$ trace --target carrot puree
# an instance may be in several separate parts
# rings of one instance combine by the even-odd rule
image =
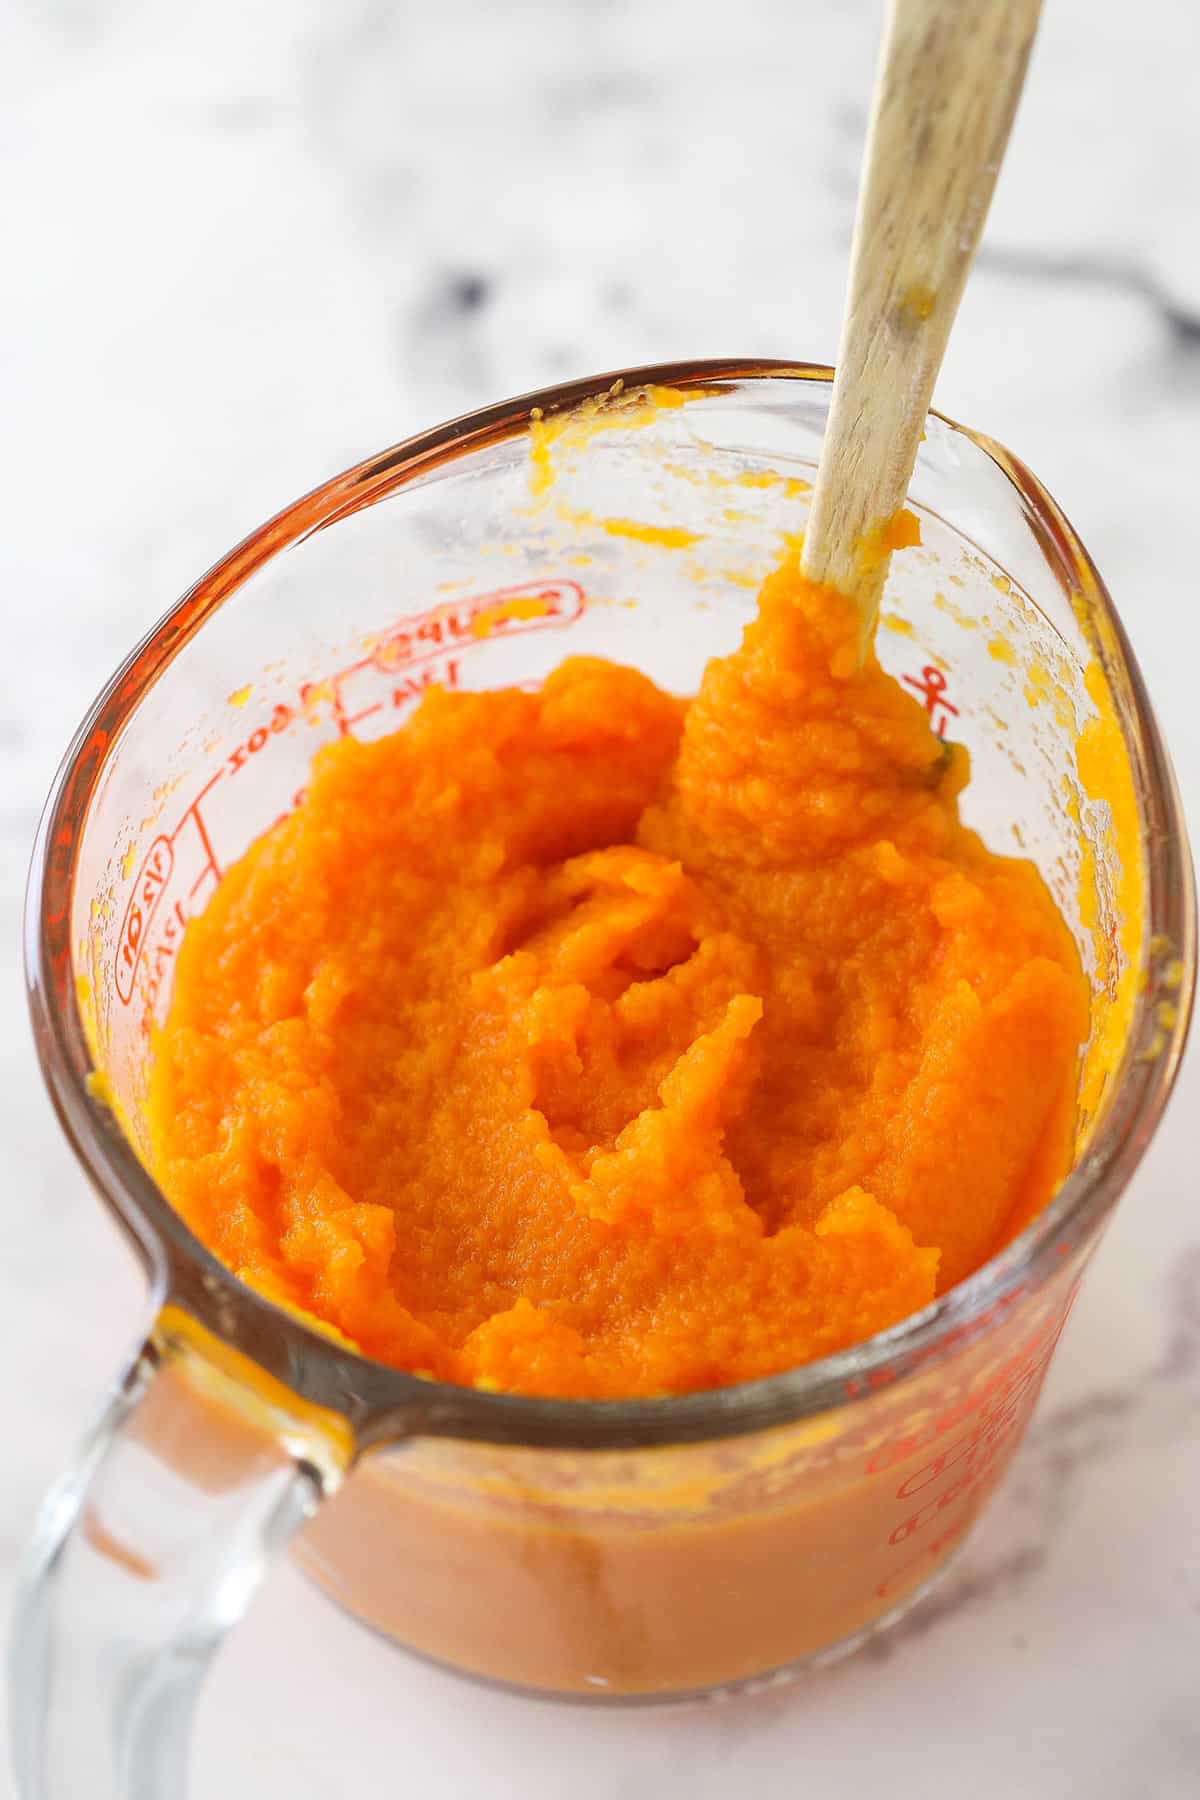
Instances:
[[[589,1398],[675,1393],[764,1376],[847,1346],[898,1321],[976,1268],[1050,1196],[1070,1162],[1078,1051],[1089,1025],[1089,990],[1070,934],[1032,864],[991,854],[958,817],[967,756],[933,736],[920,704],[868,657],[857,667],[857,619],[844,598],[804,583],[793,558],[767,580],[739,651],[710,665],[690,703],[663,693],[641,674],[596,659],[567,660],[537,692],[428,693],[408,725],[371,745],[346,739],[318,754],[305,800],[232,867],[184,938],[168,1020],[155,1042],[148,1112],[153,1166],[167,1194],[210,1248],[256,1289],[319,1318],[371,1357],[443,1380],[531,1394]]]

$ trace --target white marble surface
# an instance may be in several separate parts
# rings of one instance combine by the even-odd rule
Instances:
[[[833,356],[877,6],[740,0],[738,5],[458,0],[421,8],[370,0],[219,0],[188,8],[135,0],[8,0],[0,62],[3,671],[0,690],[0,1398],[7,1424],[0,1502],[0,1587],[7,1589],[40,1492],[73,1443],[138,1316],[138,1280],[57,1133],[32,1059],[17,962],[23,864],[44,790],[72,727],[121,652],[202,567],[276,506],[344,463],[442,415],[568,374],[693,353]],[[197,1800],[333,1800],[378,1793],[589,1800],[874,1795],[1179,1800],[1200,1792],[1200,1244],[1195,1155],[1200,1060],[1193,1054],[1167,1121],[1100,1254],[1057,1358],[1030,1442],[948,1588],[889,1643],[792,1690],[726,1706],[613,1714],[523,1701],[471,1687],[384,1649],[325,1605],[286,1567],[273,1574],[205,1693],[195,1749]],[[938,395],[942,406],[1013,444],[1056,492],[1098,557],[1129,623],[1200,832],[1195,526],[1200,452],[1200,139],[1193,100],[1200,18],[1191,0],[1052,0],[986,243]]]

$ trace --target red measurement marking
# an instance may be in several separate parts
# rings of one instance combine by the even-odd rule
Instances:
[[[354,736],[354,727],[387,709],[402,710],[429,688],[435,685],[453,689],[459,685],[459,657],[445,657],[431,662],[422,658],[422,668],[389,687],[382,687],[380,667],[374,656],[365,658],[319,683],[305,683],[300,698],[310,708],[324,699],[330,702],[339,737]],[[363,705],[368,693],[382,693],[382,697]]]
[[[949,1406],[914,1432],[892,1439],[876,1447],[865,1467],[866,1475],[877,1475],[932,1445],[977,1415],[976,1431],[985,1430],[991,1419],[1042,1377],[1064,1326],[1070,1303],[1069,1297],[1065,1307],[1025,1338],[1009,1356]]]
[[[347,697],[347,689],[355,677],[364,674],[369,677],[376,667],[372,658],[366,658],[332,675],[325,684],[317,683],[307,685],[301,692],[302,700],[311,702],[312,698],[324,685],[331,691],[333,712],[339,736],[353,735],[353,727],[382,710],[383,702],[379,700],[350,712]]]
[[[457,660],[441,662],[439,674],[432,667],[452,651],[456,656],[495,640],[534,631],[566,627],[576,622],[584,610],[585,598],[582,588],[571,580],[518,584],[472,596],[402,620],[387,631],[370,655],[301,690],[302,706],[324,693],[331,694],[334,719],[341,736],[352,735],[355,727],[384,710],[390,700],[379,696],[377,676],[403,674],[407,679],[390,691],[391,707],[401,707],[434,682],[447,686],[457,686]],[[539,609],[528,616],[503,615],[505,604],[524,601]],[[491,612],[499,615],[481,635],[472,627]],[[410,672],[419,665],[427,665],[415,688]]]
[[[166,916],[160,937],[146,955],[146,968],[142,985],[143,1010],[140,1021],[140,1029],[143,1036],[149,1035],[163,976],[178,950],[187,921],[187,915],[182,901],[176,901]]]
[[[120,1001],[127,1006],[132,996],[134,983],[145,939],[173,865],[172,842],[161,834],[152,843],[144,858],[127,905],[118,941],[115,982]]]
[[[544,582],[521,583],[465,598],[397,622],[376,648],[371,659],[377,668],[391,672],[433,657],[448,648],[461,648],[535,630],[566,627],[581,617],[585,595],[580,585],[567,579]],[[502,614],[506,603],[526,601],[538,609],[522,617],[516,607],[508,617]],[[483,615],[495,612],[499,615],[482,636],[476,634],[474,626]]]
[[[946,676],[935,664],[923,666],[919,678],[905,675],[902,680],[921,696],[935,733],[940,737],[944,736],[948,715],[957,716],[959,709],[944,697],[947,684]]]
[[[881,1599],[905,1583],[926,1559],[937,1560],[954,1535],[979,1511],[1010,1460],[1036,1403],[1047,1369],[1075,1297],[1077,1282],[1048,1317],[1043,1317],[1008,1356],[978,1384],[916,1432],[882,1447],[867,1463],[867,1475],[879,1473],[931,1445],[936,1453],[924,1465],[907,1473],[894,1492],[908,1514],[889,1532],[889,1547],[907,1546],[916,1551],[892,1571],[876,1590]],[[936,1521],[938,1530],[932,1538],[927,1534]]]
[[[163,960],[175,955],[175,940],[188,915],[186,910],[206,880],[215,885],[221,872],[201,810],[201,803],[225,771],[219,769],[198,793],[170,834],[156,837],[145,858],[127,907],[116,954],[116,989],[122,1006],[130,1003],[139,969],[145,960],[151,923],[180,861],[177,846],[190,824],[197,840],[186,868],[196,870],[183,898],[175,902],[151,957],[148,985],[152,1003],[162,971]],[[201,854],[198,868],[195,853],[196,847]]]
[[[459,663],[456,658],[450,658],[442,665],[427,665],[416,675],[406,677],[392,689],[391,704],[393,708],[401,709],[420,697],[429,687],[437,685],[448,688],[456,688],[458,684]]]
[[[217,771],[199,792],[182,816],[173,834],[173,839],[177,838],[189,821],[193,823],[204,853],[205,862],[188,890],[188,898],[193,899],[197,889],[205,879],[211,878],[213,885],[219,880],[222,871],[211,842],[206,824],[199,806],[220,778],[222,771]]]
[[[301,718],[312,718],[315,708],[327,706],[339,737],[352,735],[356,726],[378,714],[404,712],[431,686],[458,687],[461,655],[500,638],[572,625],[585,608],[584,590],[571,580],[547,580],[516,584],[449,602],[400,620],[387,630],[370,654],[318,680],[301,682],[291,703],[281,701],[227,755],[224,763],[196,794],[171,831],[157,836],[144,857],[126,908],[115,955],[115,983],[121,1005],[129,1006],[141,971],[142,1031],[149,1032],[163,979],[179,947],[188,919],[198,912],[222,873],[202,804],[223,775],[236,776]],[[174,890],[165,911],[159,905],[168,887]],[[152,945],[150,929],[161,911]],[[293,805],[301,804],[303,787],[294,796]]]
[[[231,773],[237,773],[248,761],[265,747],[272,735],[278,735],[292,723],[296,715],[293,708],[280,702],[275,707],[267,723],[256,727],[244,743],[236,747],[229,755],[228,764]]]
[[[877,1598],[884,1599],[894,1594],[903,1586],[909,1585],[912,1579],[923,1565],[927,1568],[940,1559],[964,1533],[969,1522],[965,1519],[959,1519],[891,1573],[876,1589]]]
[[[895,1527],[888,1538],[888,1544],[893,1547],[906,1542],[922,1531],[949,1508],[968,1494],[974,1494],[989,1475],[995,1481],[1001,1470],[994,1466],[1001,1451],[1012,1436],[1017,1420],[1013,1418],[1003,1433],[982,1446],[976,1459],[971,1462],[963,1476]]]

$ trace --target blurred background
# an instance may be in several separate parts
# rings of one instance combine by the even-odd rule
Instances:
[[[41,800],[77,720],[124,651],[218,554],[280,506],[337,469],[437,419],[558,379],[659,359],[731,354],[833,361],[881,4],[867,0],[444,0],[428,7],[374,0],[7,0],[0,26],[0,579],[5,633],[0,696],[0,1388],[9,1425],[0,1495],[0,1599],[40,1494],[78,1435],[137,1320],[138,1280],[57,1134],[34,1064],[18,970],[20,891]],[[792,1795],[799,1755],[814,1792],[952,1793],[986,1764],[999,1793],[1173,1797],[1200,1782],[1200,1579],[1194,1514],[1200,1398],[1200,1247],[1194,1149],[1200,1078],[1193,1056],[1167,1124],[1107,1241],[1056,1364],[1043,1410],[1059,1408],[1054,1454],[1035,1438],[937,1616],[907,1645],[736,1711],[609,1718],[511,1701],[403,1661],[383,1702],[350,1677],[359,1635],[281,1570],[217,1673],[201,1722],[197,1794],[349,1796],[363,1767],[320,1713],[336,1652],[338,1716],[428,1794],[709,1795]],[[1107,577],[1143,665],[1200,835],[1195,522],[1200,499],[1200,12],[1192,0],[1049,0],[1012,145],[936,399],[943,410],[1009,443],[1059,498]],[[1035,1695],[1053,1680],[1053,1714]]]

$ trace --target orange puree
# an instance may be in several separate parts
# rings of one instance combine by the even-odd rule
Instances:
[[[149,1105],[153,1163],[167,1193],[206,1243],[250,1284],[327,1322],[372,1357],[442,1379],[534,1394],[601,1398],[684,1391],[770,1374],[848,1345],[897,1321],[973,1270],[1048,1198],[1069,1162],[1078,1048],[1088,1029],[1089,995],[1071,937],[1033,866],[991,854],[957,817],[967,758],[932,736],[922,709],[873,659],[856,668],[857,624],[847,601],[804,584],[792,562],[768,579],[740,651],[710,665],[690,705],[635,672],[593,659],[568,660],[537,692],[429,693],[404,729],[369,746],[348,739],[318,754],[305,801],[232,868],[185,936],[169,1018],[156,1044]]]

